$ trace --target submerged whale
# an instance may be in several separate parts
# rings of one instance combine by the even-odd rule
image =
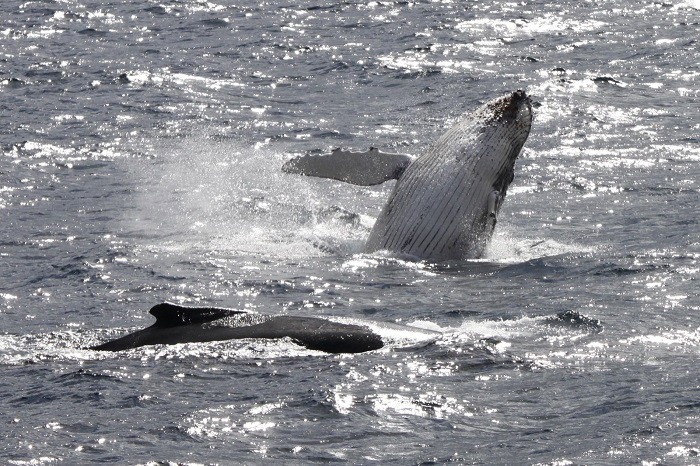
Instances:
[[[187,307],[169,303],[161,303],[151,308],[150,313],[157,319],[152,326],[90,348],[99,351],[120,351],[148,345],[220,341],[224,340],[253,338],[260,339],[274,339],[289,338],[306,348],[331,353],[356,353],[380,349],[384,344],[380,336],[373,332],[367,327],[360,325],[341,323],[322,318],[295,316],[269,316],[223,308],[203,307]]]
[[[383,250],[431,261],[477,258],[482,255],[496,225],[496,218],[508,188],[514,177],[514,164],[529,134],[532,121],[531,101],[524,91],[519,90],[488,102],[471,114],[466,114],[419,157],[415,159],[408,155],[383,153],[374,148],[362,153],[345,151],[337,149],[327,156],[302,156],[290,160],[281,167],[284,172],[331,178],[359,185],[374,185],[393,179],[398,180],[370,234],[365,247],[367,253]]]

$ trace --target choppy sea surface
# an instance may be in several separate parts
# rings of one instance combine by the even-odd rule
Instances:
[[[700,464],[700,45],[698,0],[543,2],[477,1],[275,2],[180,0],[2,0],[0,18],[0,463],[11,465],[90,464],[300,464],[334,462],[353,464]],[[371,146],[418,155],[464,112],[514,89],[525,89],[534,100],[535,119],[485,260],[434,264],[361,253],[363,243],[392,186],[364,187],[280,173],[280,166],[294,155],[340,147],[363,149]],[[148,347],[108,354],[83,349],[153,323],[147,309],[161,301],[228,307],[262,313],[341,317],[362,322],[395,323],[441,332],[428,342],[400,330],[383,350],[354,355],[330,355],[305,349],[289,341],[240,341]]]

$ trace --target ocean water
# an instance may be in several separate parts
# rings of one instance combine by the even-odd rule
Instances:
[[[11,465],[90,464],[303,464],[333,462],[353,464],[700,464],[700,142],[700,5],[696,0],[567,2],[451,1],[309,2],[2,0],[0,16],[0,463]],[[363,149],[371,146],[418,155],[462,113],[516,88],[533,96],[535,120],[499,218],[496,234],[484,260],[434,264],[359,252],[393,184],[369,188],[280,173],[280,166],[294,155],[340,147]],[[390,343],[383,350],[353,355],[330,355],[301,348],[290,341],[239,341],[147,347],[108,355],[84,349],[154,322],[147,309],[161,301],[229,307],[263,313],[326,316],[376,324],[400,323],[406,330],[384,330]],[[409,328],[439,330],[439,337],[428,340]]]

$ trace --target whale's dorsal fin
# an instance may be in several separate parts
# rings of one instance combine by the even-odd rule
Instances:
[[[243,313],[243,311],[239,311],[221,308],[205,307],[192,308],[165,302],[154,306],[150,309],[150,313],[156,318],[156,322],[153,326],[162,327],[173,327],[177,326],[209,322],[235,314]]]
[[[311,176],[335,179],[349,183],[365,186],[376,185],[392,179],[398,179],[413,160],[413,157],[405,154],[384,153],[375,148],[371,148],[365,152],[355,152],[347,151],[337,148],[331,154],[322,156],[306,155],[289,160],[283,165],[282,170],[287,173],[296,173]]]

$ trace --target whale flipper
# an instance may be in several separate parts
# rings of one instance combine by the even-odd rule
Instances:
[[[158,320],[151,326],[96,346],[90,349],[101,351],[119,351],[149,345],[220,341],[234,339],[275,339],[288,338],[307,348],[332,353],[358,353],[382,348],[384,344],[380,336],[366,326],[342,323],[323,318],[284,315],[280,316],[272,316],[220,308],[204,307],[186,307],[168,303],[162,303],[153,307],[150,312]]]
[[[292,159],[285,163],[281,170],[285,172],[325,178],[329,178],[353,184],[365,186],[377,185],[392,179],[398,179],[403,173],[413,160],[413,157],[405,154],[384,153],[375,148],[371,148],[365,152],[351,152],[336,148],[331,154],[320,156],[306,155]]]

